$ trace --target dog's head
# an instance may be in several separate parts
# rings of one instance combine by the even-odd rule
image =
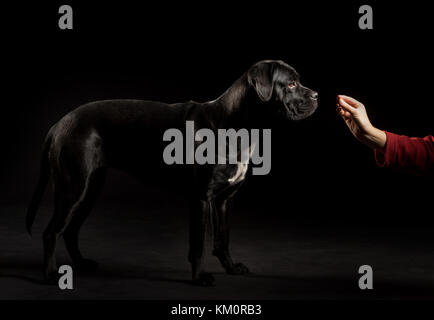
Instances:
[[[265,60],[257,63],[252,66],[247,73],[249,85],[254,89],[262,102],[269,103],[277,103],[288,119],[293,120],[301,120],[311,115],[316,109],[318,105],[318,93],[308,88],[301,85],[299,76],[295,69],[282,61],[270,60]]]

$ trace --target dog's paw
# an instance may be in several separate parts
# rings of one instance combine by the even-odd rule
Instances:
[[[98,264],[98,263],[90,259],[83,259],[74,263],[74,267],[75,267],[77,271],[82,272],[91,272],[97,270],[99,265]]]
[[[215,280],[211,273],[201,273],[197,278],[192,280],[192,282],[194,285],[201,286],[214,286],[215,284]]]
[[[249,272],[249,270],[244,264],[240,263],[234,263],[231,267],[226,270],[228,274],[235,275],[240,275],[245,274]]]

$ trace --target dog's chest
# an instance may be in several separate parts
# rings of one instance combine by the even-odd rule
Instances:
[[[237,167],[234,174],[229,178],[228,178],[227,182],[231,185],[237,184],[238,183],[244,180],[248,169],[248,165],[249,164],[245,163],[238,162]]]
[[[248,160],[247,162],[243,162],[239,161],[236,165],[236,168],[232,173],[227,180],[227,181],[230,185],[234,185],[244,180],[248,169]],[[254,150],[256,145],[252,144],[246,149],[241,151],[245,156],[244,160],[245,159],[251,160],[250,159],[252,154]]]

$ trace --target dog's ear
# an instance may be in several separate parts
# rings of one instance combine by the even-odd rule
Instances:
[[[260,62],[251,67],[251,68],[248,72],[248,81],[251,86],[255,89],[258,95],[262,101],[269,101],[272,96],[274,84],[273,76],[274,72],[274,64],[271,62]]]

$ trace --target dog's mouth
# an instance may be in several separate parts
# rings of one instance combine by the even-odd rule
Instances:
[[[318,102],[316,100],[308,103],[304,103],[300,105],[294,106],[291,107],[284,103],[285,110],[286,112],[286,116],[289,120],[296,121],[302,120],[312,115],[316,110],[318,106]]]

